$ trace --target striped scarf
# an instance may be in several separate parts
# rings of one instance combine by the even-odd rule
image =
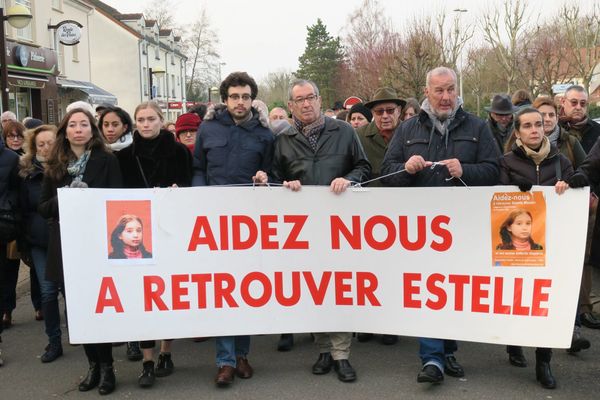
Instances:
[[[321,113],[319,117],[312,124],[305,125],[299,120],[294,116],[293,119],[296,127],[298,131],[302,133],[307,139],[313,151],[316,152],[318,139],[325,125],[324,115]]]

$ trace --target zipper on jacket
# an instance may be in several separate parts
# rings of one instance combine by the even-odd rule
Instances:
[[[536,169],[537,181],[537,185],[540,185],[540,179],[539,164],[536,164]]]

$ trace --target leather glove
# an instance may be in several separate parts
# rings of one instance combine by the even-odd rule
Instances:
[[[78,179],[74,179],[71,183],[69,187],[72,188],[88,188],[88,187],[87,183]]]
[[[589,183],[586,176],[582,173],[575,173],[567,182],[571,188],[579,188],[590,185],[589,184]]]
[[[525,181],[518,181],[520,182],[516,182],[516,184],[519,188],[519,190],[523,192],[527,192],[531,190],[533,185],[531,182]]]

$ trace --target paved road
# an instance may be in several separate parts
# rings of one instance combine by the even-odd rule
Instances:
[[[144,390],[137,387],[137,376],[141,369],[141,362],[129,362],[125,357],[125,347],[116,347],[114,353],[118,388],[110,397],[116,399],[258,399],[316,399],[320,400],[371,399],[577,399],[597,399],[600,392],[600,332],[584,328],[583,332],[592,342],[592,348],[575,356],[569,355],[563,350],[556,350],[552,365],[559,387],[555,390],[542,389],[535,381],[533,349],[526,349],[525,353],[531,365],[527,368],[517,368],[510,366],[503,346],[474,343],[460,343],[457,357],[466,369],[466,377],[462,379],[447,377],[443,385],[435,386],[416,384],[416,376],[420,366],[417,356],[417,342],[415,338],[403,337],[395,346],[384,346],[377,342],[353,343],[351,361],[357,370],[359,378],[355,383],[340,383],[333,373],[326,376],[315,376],[310,373],[310,367],[318,354],[307,333],[298,335],[297,345],[290,353],[275,352],[276,336],[254,336],[249,360],[255,369],[255,377],[249,380],[237,380],[231,388],[219,389],[214,386],[214,341],[195,343],[190,340],[176,340],[173,346],[173,358],[177,369],[172,376],[159,379],[153,388]],[[0,369],[0,400],[65,398],[72,399],[89,399],[98,396],[97,392],[81,393],[77,391],[77,384],[87,369],[82,346],[72,347],[64,340],[65,355],[51,364],[42,364],[38,358],[46,343],[42,322],[36,322],[26,290],[27,281],[22,280],[14,326],[3,333],[5,366]],[[595,270],[594,286],[600,292],[600,270]]]

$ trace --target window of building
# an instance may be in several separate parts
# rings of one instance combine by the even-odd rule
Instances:
[[[35,15],[31,21],[26,27],[21,29],[17,29],[17,38],[22,40],[33,41],[33,26],[35,26]],[[25,7],[29,10],[29,12],[33,14],[30,0],[15,0],[15,4],[23,5]]]
[[[171,97],[176,97],[175,92],[175,76],[173,73],[171,76]]]
[[[156,60],[160,60],[160,52],[159,45],[156,45],[155,48],[155,58]]]
[[[146,41],[142,42],[142,54],[146,55],[147,53],[148,46]]]
[[[52,8],[56,10],[62,11],[62,0],[52,0]]]

